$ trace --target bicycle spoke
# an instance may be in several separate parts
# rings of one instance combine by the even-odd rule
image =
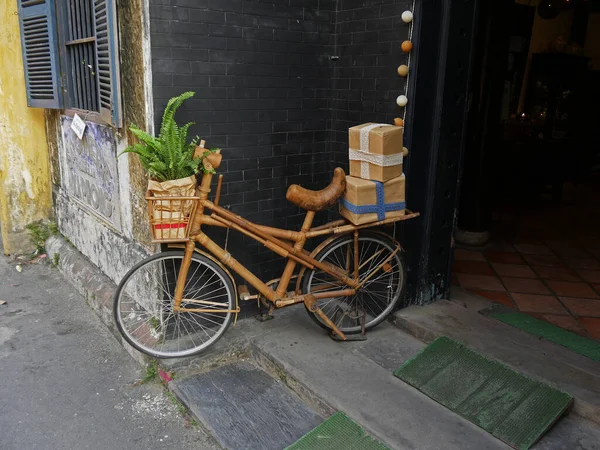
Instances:
[[[174,311],[174,295],[183,259],[183,252],[176,256],[154,257],[126,277],[119,289],[115,312],[120,330],[132,345],[142,351],[159,356],[184,356],[195,353],[211,344],[222,335],[232,316],[231,312],[221,313],[220,310],[233,310],[235,306],[232,287],[224,275],[197,255],[192,258],[184,284],[183,297],[180,310]],[[185,300],[221,303],[225,306],[191,302]],[[187,312],[185,308],[206,310],[206,312]]]
[[[316,301],[318,305],[325,315],[338,327],[344,332],[360,332],[362,328],[364,315],[366,327],[374,326],[391,311],[398,299],[404,282],[400,257],[396,252],[396,244],[392,241],[374,237],[364,238],[359,234],[358,258],[359,262],[359,281],[366,280],[365,284],[353,295],[346,297],[323,298]],[[353,258],[350,267],[354,268],[354,236],[348,236],[338,244],[334,241],[330,249],[325,248],[319,260],[334,265],[347,272],[348,259]],[[324,293],[337,290],[347,289],[347,285],[342,285],[336,278],[317,270],[313,270],[310,274],[306,291]],[[317,321],[322,322],[321,318],[314,316]],[[385,262],[386,266],[382,267]]]

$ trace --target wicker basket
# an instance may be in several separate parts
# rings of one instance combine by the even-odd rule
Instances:
[[[152,241],[157,243],[176,242],[184,242],[189,240],[190,223],[197,208],[199,197],[164,196],[159,197],[148,195],[146,198],[148,202],[148,208],[149,220],[152,232]]]

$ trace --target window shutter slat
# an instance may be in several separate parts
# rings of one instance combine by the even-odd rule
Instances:
[[[96,51],[98,80],[99,104],[100,113],[103,119],[117,127],[121,126],[120,90],[118,44],[118,33],[115,0],[94,0],[94,18],[96,42]]]
[[[57,39],[56,34],[56,18],[54,8],[54,2],[50,0],[19,0],[19,15],[25,80],[28,106],[43,108],[60,108],[62,104],[62,97],[60,87],[60,82]]]

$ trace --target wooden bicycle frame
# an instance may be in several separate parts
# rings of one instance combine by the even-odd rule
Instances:
[[[344,340],[344,336],[315,303],[317,299],[347,296],[354,295],[364,283],[389,262],[400,249],[399,245],[391,255],[379,264],[366,279],[360,281],[358,276],[359,270],[357,249],[358,243],[358,230],[417,217],[419,213],[409,212],[403,216],[358,226],[353,225],[344,220],[336,221],[311,229],[315,211],[307,211],[300,231],[285,230],[252,223],[218,205],[222,177],[219,179],[216,198],[214,203],[208,200],[212,178],[212,173],[205,173],[197,190],[198,206],[190,223],[190,236],[185,245],[185,253],[175,289],[174,306],[175,311],[222,313],[236,312],[240,309],[227,309],[229,304],[185,299],[186,303],[211,306],[223,306],[225,310],[182,307],[183,293],[196,242],[198,242],[219,260],[245,280],[277,308],[304,302],[311,311],[315,313],[337,334]],[[250,237],[287,260],[283,273],[275,290],[262,281],[206,235],[202,230],[203,225],[234,229]],[[350,267],[341,268],[326,262],[319,262],[302,249],[308,239],[329,234],[346,234],[354,231],[355,256],[352,271]],[[349,288],[331,291],[302,294],[298,291],[288,294],[287,290],[294,271],[298,263],[309,269],[317,268],[327,273]],[[213,212],[209,215],[204,213],[207,209]]]

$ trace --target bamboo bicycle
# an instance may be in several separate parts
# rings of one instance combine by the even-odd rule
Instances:
[[[179,226],[185,227],[184,235],[154,240],[158,242],[185,243],[185,249],[172,250],[151,256],[133,267],[122,280],[115,295],[114,316],[119,331],[134,348],[153,357],[165,358],[190,356],[205,350],[222,336],[239,311],[238,298],[243,301],[257,300],[269,308],[269,316],[277,308],[303,303],[312,319],[338,340],[352,339],[352,335],[361,334],[382,322],[394,309],[404,289],[406,273],[400,244],[387,234],[368,229],[381,225],[414,218],[420,214],[407,211],[407,215],[358,226],[339,220],[311,229],[315,213],[335,204],[345,191],[345,173],[337,167],[331,185],[320,191],[311,191],[294,184],[288,188],[286,199],[307,211],[300,231],[285,230],[251,223],[219,206],[222,174],[218,180],[214,203],[208,200],[213,173],[204,173],[195,197],[147,197],[152,226],[156,229],[166,229],[172,232],[173,217],[156,219],[156,202],[170,202],[181,207],[180,217],[187,217]],[[236,230],[250,237],[287,260],[283,273],[280,279],[263,282],[233,258],[231,254],[211,240],[201,229],[205,226],[215,226]],[[218,169],[222,155],[213,153],[202,159],[205,168]],[[303,249],[307,239],[331,235],[310,253]],[[236,287],[228,267],[256,290],[257,294],[251,295],[247,286]],[[287,291],[294,278],[295,289]],[[201,244],[205,250],[196,249],[196,243]],[[301,265],[299,272],[294,274],[297,264]]]

